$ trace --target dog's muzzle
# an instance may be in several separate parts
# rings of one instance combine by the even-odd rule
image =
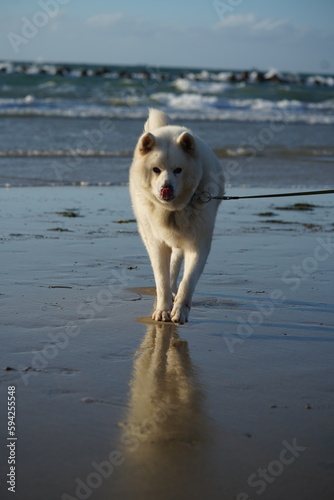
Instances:
[[[173,198],[174,200],[174,190],[172,186],[168,185],[161,188],[160,192],[161,198],[165,201],[171,201]]]

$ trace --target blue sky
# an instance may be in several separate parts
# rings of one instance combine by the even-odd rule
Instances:
[[[9,60],[93,63],[100,64],[144,64],[150,66],[160,66],[198,67],[227,69],[276,68],[280,70],[334,73],[334,4],[333,0],[222,0],[194,0],[190,1],[170,0],[163,2],[148,0],[139,1],[131,0],[1,0],[0,11],[0,59]]]

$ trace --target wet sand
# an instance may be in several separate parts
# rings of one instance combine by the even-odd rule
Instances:
[[[152,322],[149,318],[153,306],[154,282],[148,258],[137,232],[126,187],[44,188],[11,188],[1,191],[1,348],[1,422],[7,419],[7,386],[16,387],[16,495],[11,494],[2,480],[1,498],[32,499],[152,500],[207,499],[332,500],[334,492],[333,431],[334,412],[333,381],[334,304],[333,300],[334,196],[229,201],[224,203],[219,212],[211,254],[196,290],[189,323],[180,326]],[[3,478],[9,472],[6,428],[2,424],[0,463]],[[231,195],[263,194],[266,189],[229,189]],[[299,211],[294,203],[312,203]]]

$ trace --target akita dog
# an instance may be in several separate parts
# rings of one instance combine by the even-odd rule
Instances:
[[[148,119],[145,124],[143,134],[140,138],[135,149],[133,162],[130,169],[130,193],[139,231],[150,257],[155,279],[157,298],[152,318],[158,321],[171,321],[182,324],[188,320],[194,289],[203,270],[210,250],[216,215],[220,200],[212,200],[207,203],[201,201],[201,193],[209,191],[211,195],[220,196],[224,195],[224,179],[220,163],[210,148],[187,128],[170,124],[170,120],[166,114],[155,109],[150,109]],[[184,261],[184,270],[182,279],[178,287],[177,281],[182,261]]]

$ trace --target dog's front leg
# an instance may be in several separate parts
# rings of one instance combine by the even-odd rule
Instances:
[[[170,270],[171,248],[163,243],[154,242],[154,245],[149,245],[149,253],[155,278],[157,298],[156,301],[155,310],[152,315],[152,319],[158,321],[171,321],[172,298],[172,294],[170,282]]]
[[[210,248],[202,246],[202,248],[191,252],[189,251],[185,252],[184,261],[184,274],[181,282],[179,286],[177,294],[175,298],[173,308],[171,314],[171,318],[173,322],[182,324],[188,321],[189,312],[191,307],[192,298],[196,285],[205,265]]]
[[[182,262],[183,256],[183,251],[177,248],[173,248],[171,257],[170,274],[171,288],[173,296],[174,297],[176,296],[177,292],[177,283],[178,277]]]

